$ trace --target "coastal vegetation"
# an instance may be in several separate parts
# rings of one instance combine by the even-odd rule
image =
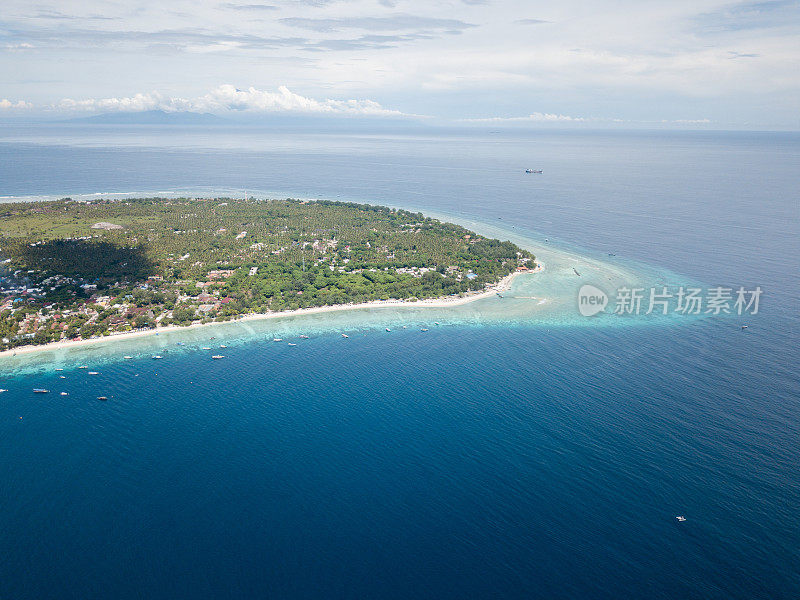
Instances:
[[[486,238],[464,228],[411,212],[372,205],[323,201],[162,198],[80,201],[67,198],[56,201],[0,205],[0,349],[67,339],[79,339],[142,328],[227,320],[246,314],[391,299],[409,300],[462,295],[482,291],[508,274],[533,265],[533,255],[510,242]]]

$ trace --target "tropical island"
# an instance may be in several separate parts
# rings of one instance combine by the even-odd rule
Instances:
[[[82,340],[138,330],[224,321],[254,314],[272,314],[291,310],[382,301],[417,301],[434,298],[459,298],[479,294],[514,273],[535,268],[534,255],[510,242],[487,238],[462,227],[408,211],[364,204],[324,201],[236,199],[232,198],[141,198],[83,201],[66,198],[54,201],[0,205],[0,350],[70,340]]]

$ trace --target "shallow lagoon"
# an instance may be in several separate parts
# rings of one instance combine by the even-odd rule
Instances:
[[[512,241],[532,251],[543,271],[516,276],[507,292],[456,306],[424,307],[390,305],[317,313],[278,316],[267,319],[250,319],[183,329],[172,329],[138,337],[110,336],[95,343],[64,348],[0,356],[0,373],[17,374],[34,372],[56,366],[61,368],[78,364],[96,364],[121,359],[126,355],[134,356],[195,351],[203,347],[217,349],[219,345],[257,343],[281,337],[285,343],[297,343],[299,335],[323,335],[402,328],[426,328],[437,322],[442,326],[516,325],[601,327],[678,324],[693,317],[620,316],[611,314],[611,306],[603,313],[589,318],[581,316],[577,309],[578,291],[583,284],[594,285],[607,292],[612,303],[617,288],[686,285],[686,278],[642,264],[626,264],[620,259],[608,260],[587,256],[588,252],[558,246],[499,226],[436,213],[436,218],[460,224],[484,235]]]

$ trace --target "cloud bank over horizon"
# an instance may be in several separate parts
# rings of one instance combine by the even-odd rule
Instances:
[[[244,112],[257,114],[278,113],[317,115],[335,115],[377,117],[409,117],[400,111],[385,108],[375,101],[364,99],[337,100],[333,99],[319,100],[294,93],[285,86],[279,86],[276,92],[260,90],[253,87],[241,89],[229,84],[223,84],[198,97],[190,99],[163,95],[158,92],[140,93],[127,97],[92,98],[79,100],[67,98],[45,108],[52,111],[73,112],[139,112],[157,110],[168,112],[226,113],[233,112]]]
[[[0,110],[27,110],[33,108],[33,104],[21,100],[15,101],[4,98],[0,99]]]
[[[638,122],[704,125],[707,121],[734,127],[800,129],[800,44],[800,2],[796,0],[696,0],[692,2],[644,3],[634,0],[566,0],[557,4],[536,0],[452,0],[443,4],[412,0],[231,0],[197,3],[192,0],[174,0],[168,4],[145,0],[134,6],[102,0],[5,0],[0,22],[0,73],[3,83],[0,115],[77,111],[184,110],[374,116],[427,115],[437,121],[542,125]]]
[[[253,87],[241,89],[229,84],[223,84],[194,99],[170,96],[154,91],[119,97],[75,99],[65,98],[55,103],[43,106],[20,100],[0,99],[0,114],[22,114],[39,111],[60,117],[93,114],[136,113],[159,111],[167,113],[209,113],[219,115],[239,114],[246,116],[268,115],[385,118],[425,121],[432,120],[429,116],[404,113],[398,110],[386,108],[373,100],[363,99],[338,100],[332,99],[319,100],[294,93],[285,86],[279,86],[276,92],[260,90]],[[714,122],[709,119],[665,119],[649,121],[637,121],[614,118],[574,116],[552,113],[534,112],[526,116],[510,117],[490,117],[455,119],[450,122],[469,125],[617,125],[686,125],[703,126]]]
[[[544,123],[579,123],[598,119],[594,118],[576,117],[560,114],[535,112],[527,116],[519,117],[489,117],[468,119],[464,119],[465,122],[480,123],[496,123],[519,122]]]

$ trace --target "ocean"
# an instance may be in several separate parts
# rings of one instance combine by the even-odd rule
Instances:
[[[0,501],[0,598],[745,598],[800,597],[800,390],[798,356],[800,135],[780,133],[442,130],[411,133],[326,133],[210,128],[18,126],[0,130],[0,199],[181,193],[341,199],[390,205],[451,217],[483,231],[529,242],[554,268],[565,252],[654,283],[763,288],[758,315],[690,318],[581,317],[565,300],[559,311],[534,311],[524,299],[439,312],[376,310],[212,327],[129,342],[131,361],[114,345],[0,359]],[[200,346],[225,344],[225,360],[211,362]],[[523,298],[555,293],[530,281]],[[309,333],[293,347],[270,340]],[[33,395],[39,387],[70,394]]]

